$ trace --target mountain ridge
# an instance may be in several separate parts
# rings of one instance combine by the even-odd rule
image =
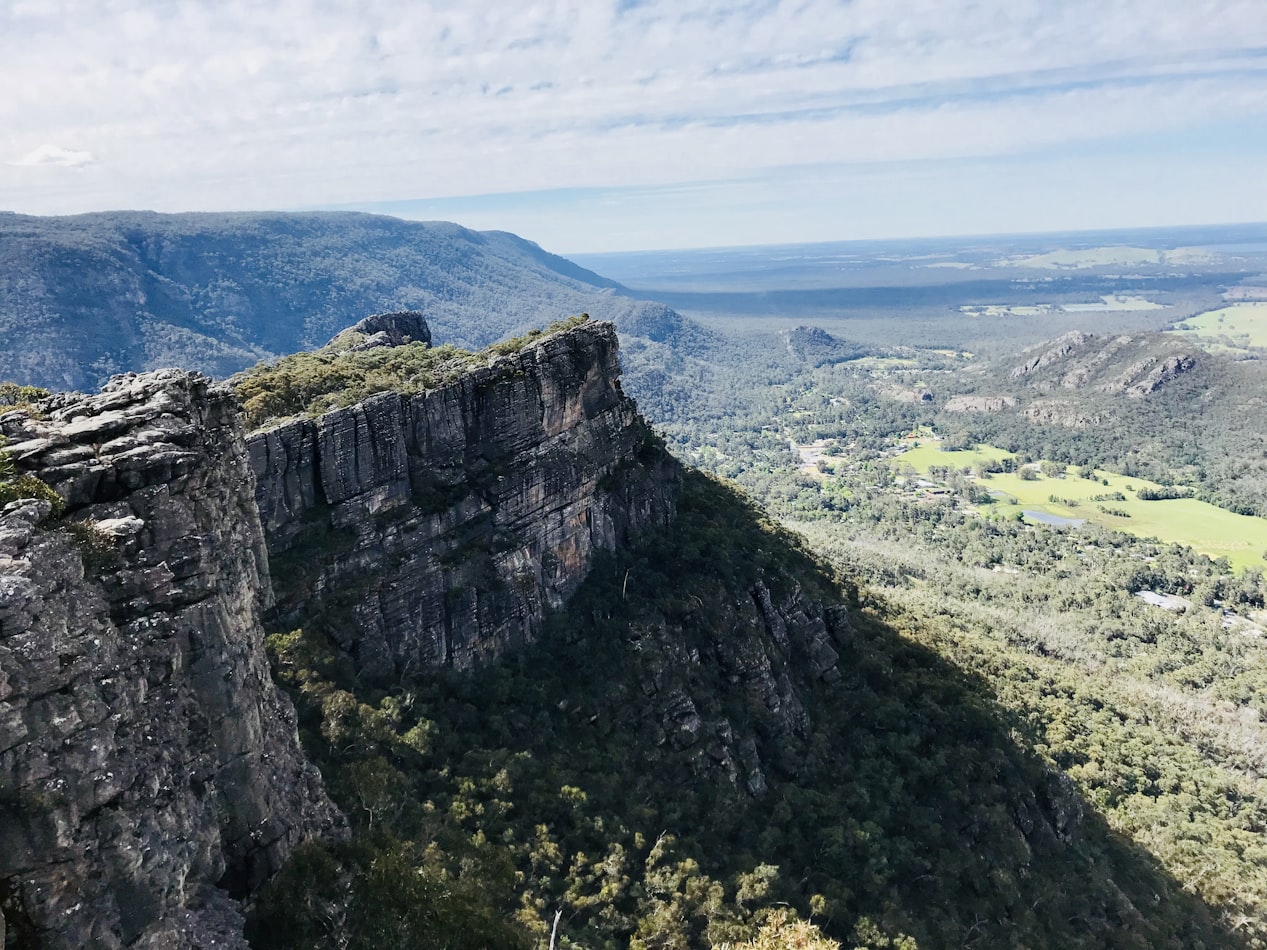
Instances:
[[[545,939],[549,908],[566,909],[579,940],[597,945],[704,947],[751,939],[780,913],[820,914],[828,931],[861,947],[1006,943],[1013,934],[1056,934],[1065,946],[1237,946],[1195,899],[1110,835],[1066,780],[1023,750],[977,688],[908,643],[798,544],[727,487],[687,471],[679,491],[657,445],[585,436],[586,425],[640,431],[617,383],[613,329],[600,323],[540,336],[437,388],[457,406],[451,466],[464,495],[424,491],[417,521],[487,526],[453,552],[477,567],[503,553],[513,568],[534,557],[521,538],[552,529],[534,510],[578,512],[560,524],[583,537],[599,519],[584,494],[594,488],[615,508],[649,497],[637,485],[646,478],[677,496],[671,523],[662,504],[588,552],[567,541],[557,565],[578,581],[551,597],[535,571],[522,579],[553,612],[531,634],[494,637],[467,662],[415,662],[409,640],[393,665],[376,666],[375,626],[354,610],[364,603],[404,627],[433,608],[393,605],[381,592],[425,583],[436,567],[395,557],[388,545],[409,532],[392,508],[417,492],[406,471],[430,472],[439,455],[399,449],[433,444],[454,426],[406,424],[404,396],[393,392],[293,423],[300,448],[279,468],[255,453],[270,506],[252,502],[240,420],[226,420],[229,450],[192,455],[165,385],[204,393],[221,414],[233,407],[228,391],[181,372],[118,378],[102,397],[60,396],[0,416],[17,467],[48,478],[83,525],[42,528],[64,566],[118,585],[121,611],[148,617],[167,591],[166,570],[216,590],[203,559],[226,553],[268,602],[259,508],[276,538],[315,527],[319,536],[301,545],[319,570],[279,562],[272,578],[309,593],[307,605],[293,601],[269,642],[277,672],[295,698],[305,751],[353,828],[352,840],[340,843],[334,818],[278,869],[265,846],[266,871],[185,875],[189,887],[139,899],[127,876],[110,867],[98,886],[131,917],[99,916],[108,945],[126,945],[142,934],[181,932],[184,909],[219,908],[200,931],[241,946],[240,911],[229,897],[247,897],[251,943],[258,948],[320,945],[514,947]],[[19,947],[38,937],[53,947],[82,945],[88,920],[42,902],[39,881],[8,866],[1,875],[5,919]],[[190,545],[168,486],[204,476],[230,481],[250,535],[233,513],[217,522],[230,537]],[[0,633],[11,644],[32,622],[7,620],[28,588],[0,581]],[[500,488],[522,515],[499,526],[464,508]],[[241,684],[231,651],[200,654],[210,683]],[[0,752],[8,788],[38,789],[43,774]],[[360,576],[328,569],[349,556],[348,528],[353,559],[383,586],[369,596]],[[47,564],[20,563],[22,551],[0,563],[9,574],[62,576]],[[4,509],[27,526],[2,536],[30,545],[33,501]],[[14,722],[37,697],[0,697],[0,723]],[[552,431],[580,478],[558,478],[560,452],[544,451]],[[121,394],[138,388],[153,395],[136,417]],[[65,537],[76,530],[98,540],[81,554]],[[113,556],[150,570],[116,578]],[[20,830],[22,810],[5,807],[3,831]],[[63,802],[36,798],[27,804],[62,815]],[[506,630],[527,619],[511,597]],[[92,786],[103,764],[89,760],[82,779]],[[481,577],[457,596],[498,588]],[[79,826],[72,807],[61,824]]]
[[[445,340],[471,349],[582,310],[622,322],[649,306],[624,295],[621,286],[508,232],[477,232],[446,222],[414,222],[355,212],[162,214],[151,212],[103,212],[63,218],[0,215],[0,332],[9,345],[0,354],[0,378],[57,389],[94,389],[113,373],[179,366],[221,378],[263,359],[318,346],[347,325],[349,315],[394,310],[420,310]]]

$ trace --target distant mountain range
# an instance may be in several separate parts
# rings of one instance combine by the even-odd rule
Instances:
[[[583,310],[648,338],[682,331],[682,319],[662,305],[630,299],[619,285],[507,232],[475,232],[450,223],[409,221],[358,213],[303,213],[161,214],[146,212],[111,212],[48,218],[0,213],[0,378],[59,389],[93,389],[113,373],[177,365],[223,377],[263,359],[319,345],[361,317],[377,311],[411,309],[424,312],[438,342],[474,348]]]

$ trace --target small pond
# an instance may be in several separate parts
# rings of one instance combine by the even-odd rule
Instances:
[[[1028,510],[1023,510],[1022,513],[1027,519],[1046,524],[1060,526],[1072,526],[1077,527],[1085,524],[1085,519],[1073,518],[1060,516],[1047,513]]]

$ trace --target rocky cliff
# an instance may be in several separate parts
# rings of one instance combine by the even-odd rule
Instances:
[[[66,500],[63,527],[40,526],[49,502],[14,502],[0,512],[0,901],[4,905],[0,946],[21,947],[243,947],[235,896],[245,895],[278,867],[299,839],[340,833],[343,822],[298,746],[292,706],[270,681],[259,612],[271,600],[265,549],[235,401],[202,377],[165,370],[152,375],[116,377],[98,396],[52,396],[38,411],[0,415],[0,428],[20,469],[37,473]]]
[[[366,677],[380,679],[440,665],[465,668],[536,638],[547,612],[565,603],[599,554],[671,519],[680,473],[619,387],[615,331],[599,323],[547,336],[425,393],[384,393],[355,406],[291,421],[243,439],[240,410],[230,389],[178,370],[116,377],[98,395],[61,394],[0,417],[0,433],[19,472],[39,475],[65,502],[55,518],[47,501],[15,501],[0,516],[0,947],[244,947],[238,898],[249,897],[303,838],[340,836],[347,826],[298,745],[293,707],[270,680],[262,624],[318,626],[336,638]]]
[[[610,324],[598,323],[547,336],[441,387],[413,395],[385,393],[314,419],[296,419],[249,436],[248,444],[278,597],[269,621],[276,627],[319,624],[355,659],[361,673],[381,679],[438,666],[465,668],[537,638],[546,611],[561,606],[583,580],[596,555],[670,519],[678,470],[620,388],[616,333]]]

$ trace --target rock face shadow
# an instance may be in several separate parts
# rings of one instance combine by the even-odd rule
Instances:
[[[758,862],[778,865],[794,882],[801,901],[820,893],[832,909],[827,930],[843,940],[865,919],[891,935],[910,934],[923,947],[1249,947],[1217,913],[1175,881],[1151,854],[1110,829],[1068,776],[1041,761],[1010,714],[992,700],[988,685],[903,635],[881,612],[852,602],[795,539],[765,523],[750,504],[726,487],[696,474],[687,474],[674,525],[634,547],[603,558],[539,643],[462,677],[451,677],[428,712],[441,732],[460,729],[473,757],[495,749],[529,753],[547,773],[586,791],[596,810],[655,833],[666,828],[707,872],[723,879]]]

